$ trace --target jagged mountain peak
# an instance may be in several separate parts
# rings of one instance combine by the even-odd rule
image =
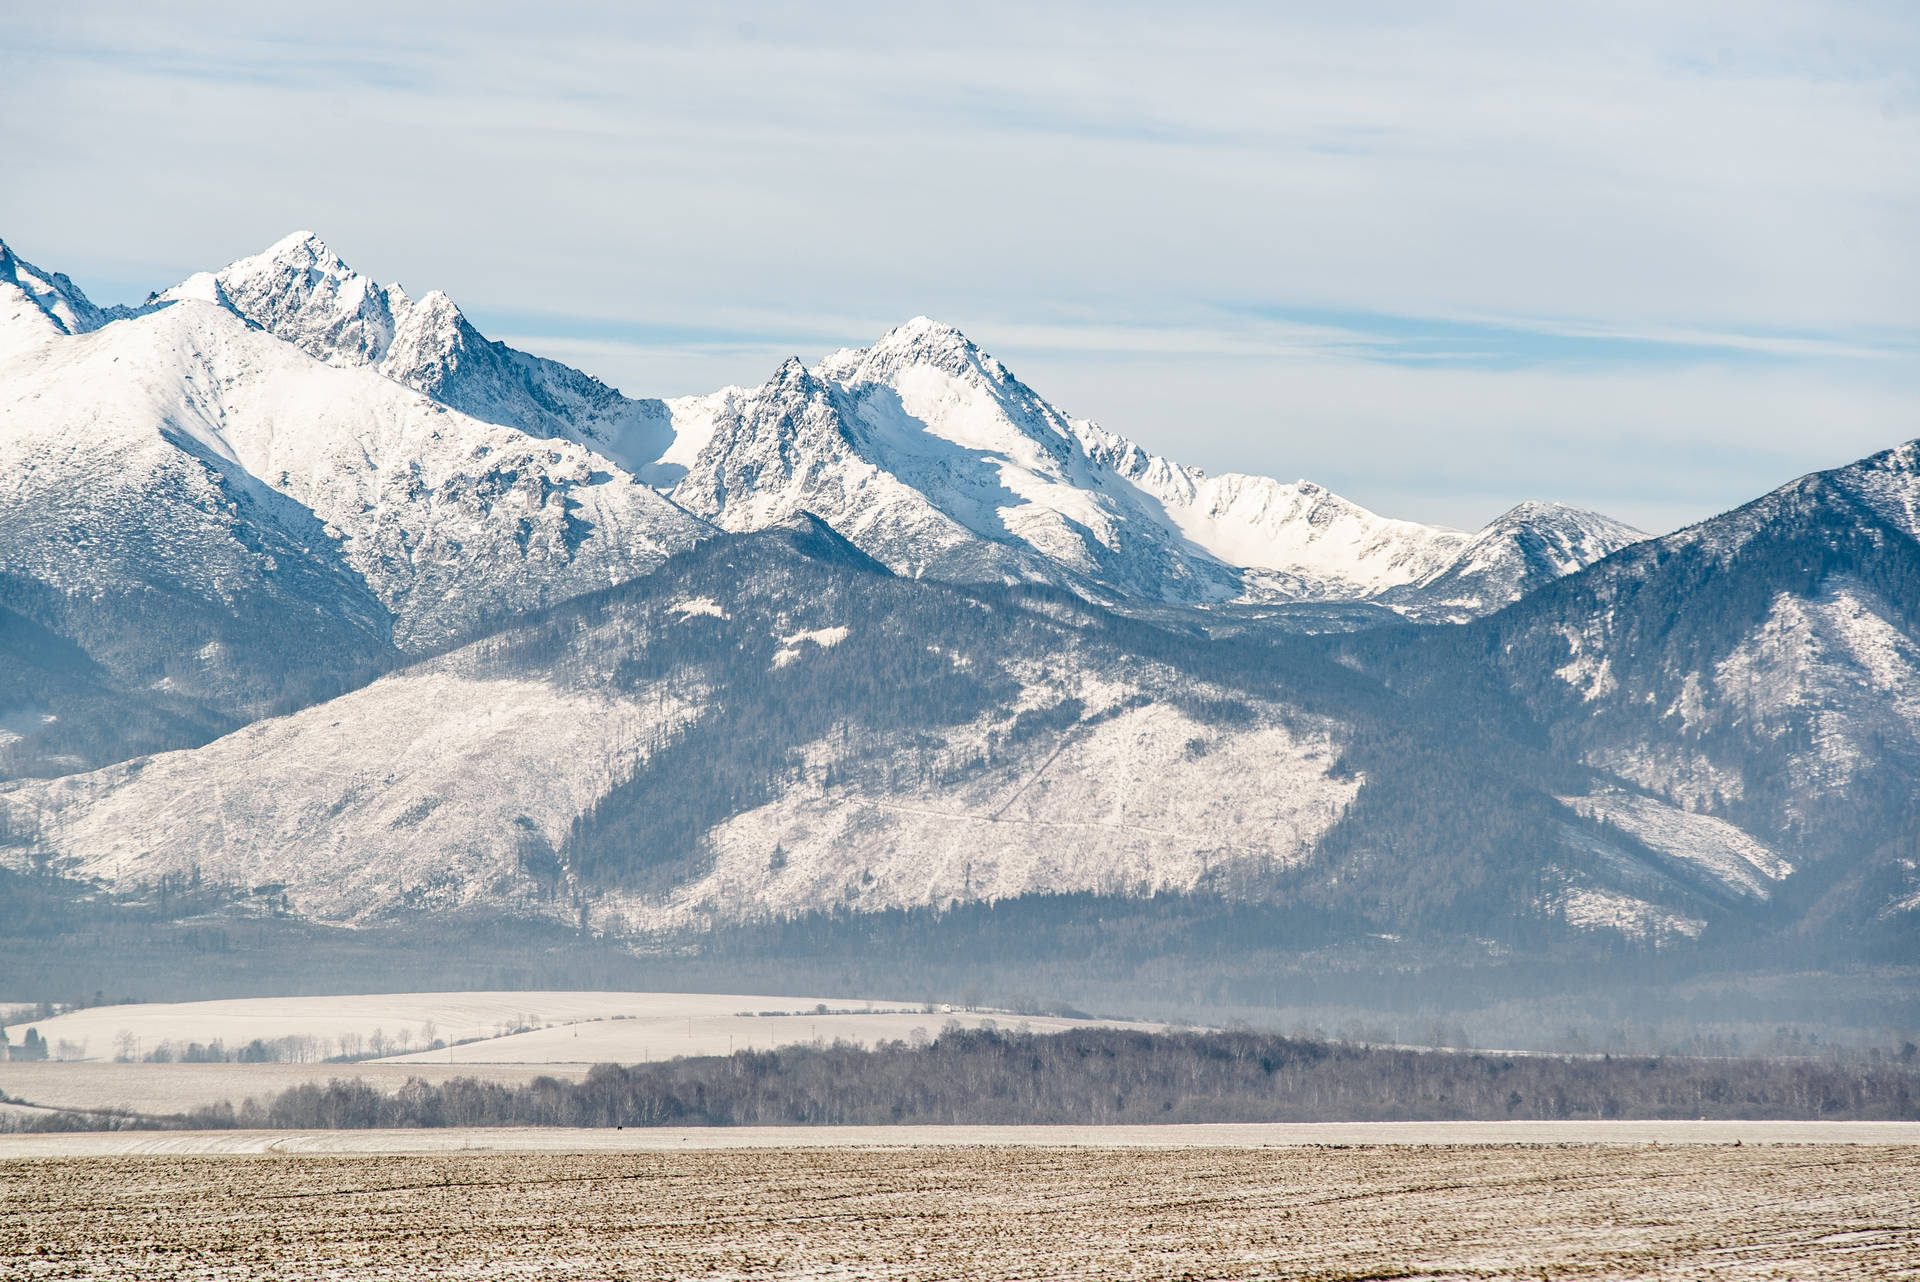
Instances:
[[[604,454],[637,476],[660,459],[672,440],[671,411],[658,400],[633,400],[585,373],[485,338],[448,295],[436,288],[415,301],[398,284],[384,285],[353,269],[316,235],[302,229],[258,253],[230,264],[214,278],[231,310],[329,365],[368,368],[475,418],[522,430],[536,437],[570,439]]]
[[[252,294],[270,289],[283,293],[292,290],[364,293],[382,292],[378,282],[352,268],[317,235],[306,229],[288,234],[260,252],[233,261],[216,274],[224,285],[234,285]],[[262,282],[263,289],[250,288],[247,282]]]
[[[1450,559],[1382,599],[1416,619],[1459,622],[1498,609],[1544,584],[1584,568],[1646,538],[1645,533],[1603,514],[1558,503],[1529,500],[1510,508],[1458,546]]]
[[[977,356],[982,350],[956,327],[924,315],[919,315],[892,328],[866,350],[872,352],[910,351],[921,352],[946,352]]]
[[[256,254],[234,261],[227,270],[236,274],[250,274],[275,264],[297,263],[328,275],[342,278],[357,274],[313,230],[301,229],[289,233]]]
[[[1531,538],[1556,545],[1563,551],[1565,563],[1554,567],[1557,574],[1570,573],[1619,548],[1645,540],[1646,532],[1597,511],[1549,501],[1529,500],[1513,506],[1477,533],[1476,542],[1523,533]]]
[[[869,346],[836,351],[810,367],[791,357],[760,387],[668,402],[631,399],[584,373],[484,338],[447,294],[435,289],[415,299],[354,269],[313,231],[303,228],[211,275],[196,275],[154,301],[214,303],[331,366],[367,368],[475,418],[585,445],[696,513],[735,529],[751,528],[797,509],[813,510],[896,571],[945,577],[1071,583],[1094,592],[1192,604],[1247,598],[1373,599],[1442,574],[1473,536],[1377,515],[1313,483],[1228,473],[1211,478],[1053,406],[956,327],[922,314],[894,327]],[[1520,505],[1488,529],[1513,545],[1538,545],[1509,577],[1516,585],[1578,567],[1623,539],[1558,505]]]
[[[980,348],[956,327],[924,315],[919,315],[891,329],[868,350],[875,351],[905,350],[950,352],[971,355],[980,355]]]
[[[1031,393],[1015,381],[1003,365],[956,328],[922,315],[893,328],[869,347],[840,349],[824,358],[816,368],[822,376],[853,387],[865,383],[893,385],[903,372],[919,368],[934,369],[952,377],[974,377],[994,386],[1010,386],[1031,397]]]
[[[99,327],[109,319],[64,273],[46,271],[19,257],[4,241],[0,241],[0,347],[32,342],[52,335],[83,333]]]
[[[690,509],[735,528],[799,506],[813,507],[884,563],[910,573],[975,572],[984,565],[1003,578],[1041,577],[1159,601],[1199,604],[1236,599],[1377,599],[1394,592],[1393,608],[1413,611],[1416,586],[1457,567],[1474,534],[1379,516],[1313,482],[1231,473],[1212,476],[1163,458],[1089,420],[1070,418],[951,325],[918,315],[866,347],[840,349],[806,371],[790,360],[763,387],[714,412],[724,430],[704,435],[674,496]],[[1523,503],[1487,534],[1501,582],[1450,595],[1447,617],[1468,617],[1641,536],[1616,522],[1556,505]],[[974,553],[956,558],[957,539],[975,543]],[[937,536],[929,536],[928,511],[939,515]],[[902,505],[882,516],[882,501]]]
[[[352,269],[312,232],[302,230],[288,235],[258,254],[236,260],[213,275],[229,305],[242,316],[320,360],[337,366],[378,365],[391,345],[399,318],[411,304],[399,286],[382,287],[377,281]]]

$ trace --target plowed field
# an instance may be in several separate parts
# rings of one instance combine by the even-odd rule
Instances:
[[[1391,1147],[1260,1150],[957,1147],[721,1150],[578,1155],[453,1153],[399,1157],[257,1156],[72,1158],[0,1162],[0,1275],[9,1278],[517,1278],[701,1277],[1044,1278],[1442,1277],[1920,1278],[1920,1147],[1752,1146]]]

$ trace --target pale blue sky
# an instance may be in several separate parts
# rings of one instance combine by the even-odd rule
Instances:
[[[73,4],[12,12],[0,55],[0,238],[106,301],[123,301],[311,226],[357,267],[418,292],[443,287],[490,333],[581,365],[635,394],[671,395],[764,380],[782,357],[861,343],[918,312],[955,322],[1053,401],[1196,465],[1313,478],[1383,512],[1471,526],[1530,496],[1586,503],[1657,530],[1722,509],[1797,474],[1920,434],[1920,5],[1749,1],[1719,4],[904,5],[331,5],[324,19],[191,1],[170,6]]]

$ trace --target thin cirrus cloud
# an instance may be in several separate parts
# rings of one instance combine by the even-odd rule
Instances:
[[[1919,401],[1920,21],[1904,4],[1742,4],[1140,5],[573,6],[336,7],[327,23],[227,4],[58,6],[14,19],[0,67],[0,138],[25,180],[0,192],[0,236],[109,299],[134,295],[311,225],[362,270],[454,295],[487,331],[585,366],[634,393],[681,394],[763,379],[784,355],[816,356],[924,312],[958,324],[1052,400],[1205,467],[1308,475],[1392,513],[1473,526],[1521,497],[1582,501],[1656,529],[1710,513],[1792,476],[1913,435]]]

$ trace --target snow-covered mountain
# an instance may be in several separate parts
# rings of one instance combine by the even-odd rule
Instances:
[[[414,301],[398,284],[382,285],[351,269],[312,232],[300,231],[203,279],[191,280],[158,297],[201,295],[223,301],[244,317],[327,364],[367,367],[473,417],[514,427],[536,437],[574,440],[634,470],[664,453],[672,439],[670,412],[661,400],[631,400],[587,374],[484,338],[445,294],[435,290]]]
[[[893,576],[813,518],[705,542],[644,577],[582,597],[312,708],[246,726],[207,745],[52,780],[0,785],[0,845],[0,867],[38,864],[125,893],[193,875],[237,888],[280,884],[299,913],[360,924],[452,909],[536,914],[620,936],[730,924],[1057,895],[1292,902],[1384,930],[1603,932],[1636,940],[1749,935],[1803,885],[1804,843],[1683,807],[1609,771],[1542,757],[1531,721],[1500,722],[1475,695],[1486,670],[1452,651],[1401,643],[1392,652],[1434,682],[1432,694],[1392,696],[1307,640],[1224,646],[1125,621],[1057,589],[958,588]]]
[[[176,503],[223,520],[246,501],[259,511],[247,521],[249,540],[285,540],[355,590],[372,593],[403,649],[436,645],[485,621],[633,576],[701,534],[701,525],[589,449],[468,417],[366,370],[329,368],[214,305],[184,300],[96,330],[17,351],[0,371],[8,513],[16,518],[71,502],[112,505],[90,517],[102,540],[139,559],[174,558],[179,576],[200,576],[208,594],[227,595],[284,579],[281,543],[267,542],[229,584],[201,557],[181,556],[173,538],[130,535]],[[72,556],[68,526],[15,520],[17,535],[38,547],[35,576],[75,593],[97,589],[97,568]],[[296,595],[326,614],[335,595],[307,586]],[[183,489],[188,472],[207,478],[195,494]]]
[[[1418,653],[1356,639],[1345,643],[1351,661],[1419,701],[1484,680],[1489,705],[1533,726],[1565,758],[1613,778],[1607,800],[1575,799],[1567,803],[1656,844],[1691,829],[1671,817],[1652,824],[1638,809],[1656,803],[1730,826],[1729,852],[1750,840],[1763,852],[1754,867],[1806,869],[1786,890],[1809,929],[1910,929],[1920,908],[1920,521],[1920,441],[1836,469],[1800,478],[1730,513],[1629,549],[1527,596],[1513,608],[1461,629],[1436,629]]]
[[[1517,600],[1538,587],[1575,572],[1645,538],[1644,533],[1601,514],[1554,503],[1525,502],[1503,514],[1456,549],[1445,562],[1408,583],[1380,593],[1376,599],[1418,619],[1459,622],[1488,613]]]
[[[280,882],[299,911],[328,920],[366,922],[431,908],[525,909],[624,933],[819,911],[873,910],[1067,892],[1175,893],[1296,865],[1343,812],[1362,780],[1337,768],[1337,722],[1130,653],[1070,597],[991,597],[893,577],[809,517],[781,528],[707,543],[648,578],[613,587],[304,711],[254,724],[205,746],[51,781],[0,787],[0,830],[31,830],[54,868],[125,890],[192,873],[238,887]]]
[[[1094,596],[1198,604],[1238,600],[1381,600],[1400,610],[1463,617],[1493,610],[1546,581],[1640,539],[1640,533],[1604,517],[1550,504],[1523,504],[1477,535],[1378,516],[1313,484],[1234,474],[1211,476],[1151,454],[1091,422],[1064,416],[956,330],[922,317],[892,331],[871,348],[839,351],[808,370],[791,360],[761,389],[727,396],[674,496],[683,505],[728,529],[750,529],[804,510],[817,513],[897,572],[963,580],[1048,581],[1089,589]]]
[[[17,257],[5,243],[0,241],[0,355],[15,347],[36,345],[52,336],[86,332],[104,323],[107,318],[63,273],[47,272]]]
[[[790,360],[764,386],[667,401],[629,398],[579,371],[483,338],[447,296],[435,290],[418,300],[355,271],[310,232],[297,232],[260,253],[156,295],[154,303],[190,298],[218,302],[329,365],[368,367],[476,418],[586,445],[725,529],[749,530],[810,510],[898,572],[959,581],[1053,582],[1097,596],[1199,605],[1227,600],[1381,600],[1416,617],[1461,618],[1499,607],[1534,586],[1641,537],[1607,518],[1541,503],[1519,507],[1477,535],[1377,516],[1314,485],[1233,474],[1211,477],[1146,452],[1088,420],[1068,418],[954,329],[921,316],[890,332],[870,348],[837,351],[809,370]]]
[[[192,726],[199,737],[251,717],[357,686],[400,659],[514,614],[644,573],[710,530],[589,448],[462,415],[367,368],[331,368],[234,314],[212,277],[139,309],[99,310],[65,278],[6,256],[2,283],[10,343],[0,350],[0,606],[75,646],[95,670],[76,676],[79,704],[0,708],[14,720],[30,715],[47,752],[28,753],[17,730],[1,736],[13,771],[71,768],[155,744],[135,733],[115,753],[111,725]],[[118,715],[96,695],[117,688],[126,704]]]
[[[355,922],[448,905],[538,913],[620,931],[1043,895],[1263,897],[1398,931],[1437,921],[1488,936],[1502,921],[1670,940],[1814,919],[1904,922],[1920,901],[1913,778],[1920,778],[1920,469],[1913,446],[1798,482],[1717,520],[1655,542],[1594,513],[1530,502],[1472,534],[1381,517],[1309,483],[1197,472],[1055,408],[957,331],[924,318],[765,383],[672,402],[632,400],[580,373],[484,339],[446,297],[375,284],[304,234],[127,309],[98,309],[64,277],[0,255],[0,701],[0,866],[45,861],[123,892],[187,867],[236,886],[283,881],[303,912]],[[1466,624],[1303,638],[1259,615],[1290,602]],[[1179,622],[1203,616],[1240,620],[1226,641]]]

